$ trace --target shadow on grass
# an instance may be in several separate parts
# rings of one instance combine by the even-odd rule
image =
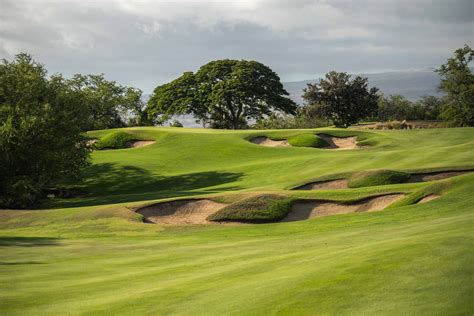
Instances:
[[[171,197],[188,196],[209,193],[237,190],[239,188],[235,186],[227,186],[216,191],[212,187],[237,181],[243,176],[243,173],[235,173],[211,171],[207,172],[192,173],[174,176],[165,176],[152,174],[147,170],[133,166],[121,166],[111,163],[104,163],[91,166],[86,171],[85,177],[82,183],[83,187],[89,194],[83,198],[69,199],[61,199],[53,200],[49,203],[42,205],[42,207],[54,208],[61,207],[74,207],[129,202],[155,199]],[[200,190],[197,192],[192,192],[195,190]]]
[[[0,247],[30,247],[45,246],[49,246],[58,245],[58,238],[36,237],[16,237],[0,236]]]
[[[42,262],[32,261],[18,261],[16,262],[0,262],[0,265],[8,266],[25,265],[29,265],[46,264]]]

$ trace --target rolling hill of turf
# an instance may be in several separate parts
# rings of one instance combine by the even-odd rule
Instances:
[[[297,314],[470,315],[474,309],[474,253],[474,172],[438,181],[415,183],[404,183],[335,190],[298,191],[291,188],[320,179],[328,179],[357,172],[387,169],[406,172],[423,172],[474,168],[474,128],[363,132],[332,129],[273,131],[225,131],[170,128],[131,128],[121,130],[139,139],[156,140],[154,144],[145,147],[98,151],[93,152],[91,165],[80,182],[68,183],[80,186],[86,196],[69,199],[50,199],[38,211],[0,210],[0,315],[73,315],[168,314],[227,315]],[[275,194],[292,197],[349,201],[387,193],[405,193],[405,198],[382,211],[330,216],[295,222],[262,224],[169,226],[143,223],[142,217],[130,209],[165,199],[204,197],[227,203],[244,200],[257,194]],[[361,148],[343,151],[300,147],[269,148],[253,144],[248,140],[259,135],[280,139],[314,132],[342,136],[357,136]],[[442,195],[438,199],[422,204],[413,204],[423,196],[432,193]],[[94,138],[102,137],[113,131],[97,131],[88,133]]]

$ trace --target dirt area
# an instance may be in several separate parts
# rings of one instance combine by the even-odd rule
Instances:
[[[314,217],[318,217],[359,212],[368,212],[382,210],[394,202],[404,197],[404,194],[390,194],[366,199],[350,204],[343,204],[335,202],[308,200],[301,200],[294,203],[289,214],[281,222],[306,220]]]
[[[332,180],[316,182],[309,183],[293,189],[294,190],[324,190],[343,189],[348,188],[348,180],[344,179],[338,179],[336,180]]]
[[[324,134],[318,134],[318,136],[322,138],[324,140],[330,145],[326,147],[323,148],[326,149],[347,150],[355,149],[358,148],[357,141],[356,137],[353,136],[349,137],[335,137],[330,135]]]
[[[204,199],[202,200],[181,200],[168,202],[164,202],[152,205],[136,210],[136,212],[144,216],[146,222],[160,224],[176,225],[193,224],[215,224],[215,222],[211,222],[205,219],[227,205]]]
[[[428,195],[424,197],[416,203],[419,204],[420,204],[428,202],[436,199],[440,197],[439,195],[431,194]]]
[[[291,146],[288,142],[287,140],[271,140],[270,138],[262,136],[260,136],[252,139],[251,140],[252,143],[257,144],[262,146],[271,147],[289,147]]]
[[[144,140],[142,141],[133,141],[127,142],[127,147],[131,148],[135,148],[147,146],[155,143],[155,141]]]
[[[412,174],[410,178],[407,182],[410,183],[424,182],[444,179],[456,176],[468,173],[469,171],[447,171],[445,172],[436,172],[432,173],[416,174]]]

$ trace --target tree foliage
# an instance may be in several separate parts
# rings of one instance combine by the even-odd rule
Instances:
[[[123,127],[127,125],[151,125],[145,112],[145,105],[142,99],[142,90],[120,85],[113,81],[106,80],[103,74],[93,75],[86,75],[76,74],[67,82],[71,89],[80,94],[83,104],[81,108],[86,114],[88,118],[86,128],[88,130],[105,129]]]
[[[259,120],[251,127],[255,129],[291,129],[312,128],[316,128],[331,125],[331,122],[326,118],[322,116],[319,104],[306,104],[308,105],[299,106],[295,115],[287,115],[275,112],[269,116]]]
[[[377,88],[368,89],[368,80],[359,76],[352,79],[350,75],[344,72],[340,73],[333,71],[326,74],[325,79],[321,79],[318,83],[308,85],[303,91],[303,99],[309,104],[320,104],[319,110],[323,116],[333,121],[335,126],[345,128],[360,121],[362,119],[375,114],[377,110],[377,100],[378,102]]]
[[[474,57],[474,50],[467,45],[462,48],[458,49],[454,52],[454,57],[448,59],[447,63],[443,65],[435,71],[442,77],[441,83],[439,88],[447,94],[446,103],[441,112],[441,117],[449,121],[455,126],[474,126],[474,75],[469,66]]]
[[[171,82],[156,88],[148,104],[148,112],[151,117],[158,117],[163,121],[176,114],[191,114],[205,126],[220,128],[239,129],[247,126],[248,120],[253,119],[257,120],[269,115],[276,110],[285,113],[294,113],[297,107],[295,103],[287,97],[288,93],[283,87],[277,74],[268,67],[256,61],[234,60],[225,59],[213,61],[201,67],[196,73],[188,72]]]
[[[26,54],[19,54],[10,62],[4,59],[0,65],[0,207],[26,207],[35,202],[44,187],[63,176],[76,176],[81,168],[88,164],[89,149],[85,138],[81,133],[87,123],[87,117],[81,106],[83,101],[81,95],[70,89],[68,83],[59,74],[48,79],[46,69]]]
[[[444,98],[440,98],[433,96],[423,96],[420,100],[413,102],[400,95],[391,95],[388,97],[380,96],[378,104],[378,114],[374,119],[379,121],[404,120],[435,120],[439,119],[440,111],[445,102]]]

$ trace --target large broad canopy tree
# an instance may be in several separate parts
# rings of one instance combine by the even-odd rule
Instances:
[[[78,175],[81,168],[87,165],[90,150],[85,136],[81,134],[87,123],[87,114],[84,110],[82,96],[71,89],[67,81],[59,75],[48,77],[45,68],[26,54],[19,54],[10,62],[4,59],[0,65],[0,207],[27,207],[32,205],[40,195],[42,189],[59,179]]]
[[[454,52],[454,57],[448,59],[447,63],[443,65],[435,71],[442,77],[440,86],[440,90],[444,91],[447,95],[445,99],[446,102],[441,111],[441,117],[449,121],[455,126],[474,126],[474,75],[469,66],[474,58],[474,50],[467,45],[462,48],[458,49]]]
[[[288,97],[288,93],[284,88],[277,74],[268,67],[256,61],[234,60],[225,59],[213,61],[203,66],[195,73],[187,72],[171,82],[156,88],[148,103],[148,113],[150,117],[158,117],[163,121],[180,114],[192,114],[201,124],[216,128],[238,129],[246,127],[248,120],[254,119],[258,120],[277,111],[289,114],[294,114],[298,106]]]
[[[352,79],[350,75],[344,72],[340,73],[333,71],[326,74],[325,79],[321,79],[318,83],[308,85],[303,91],[303,99],[309,104],[320,104],[319,109],[322,115],[331,120],[336,126],[345,128],[360,121],[361,119],[377,114],[378,89],[374,87],[370,89],[368,87],[368,80],[359,76]]]

